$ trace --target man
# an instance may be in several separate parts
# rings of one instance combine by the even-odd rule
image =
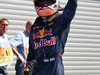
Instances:
[[[25,64],[26,62],[28,52],[29,42],[29,37],[31,26],[33,25],[34,21],[35,20],[29,20],[26,24],[26,30],[24,32],[20,33],[19,33],[13,38],[9,41],[13,50],[14,50],[14,52],[17,56],[18,58],[15,66],[16,74],[17,75],[24,75]],[[17,51],[16,49],[17,47]]]
[[[27,60],[30,75],[64,75],[64,69],[62,61],[62,56],[64,52],[65,42],[66,44],[68,34],[70,29],[70,24],[71,22],[74,17],[76,11],[77,5],[77,0],[68,0],[68,2],[63,11],[63,13],[61,16],[58,12],[59,6],[59,0],[33,0],[37,14],[40,16],[36,18],[36,20],[31,29],[30,35],[29,46],[29,52]]]
[[[1,20],[0,18],[0,75],[7,75],[7,71],[6,70],[11,63],[12,63],[13,59],[13,55],[12,50],[9,43],[7,35],[5,33],[7,32],[8,28],[9,22],[6,18],[2,18]]]

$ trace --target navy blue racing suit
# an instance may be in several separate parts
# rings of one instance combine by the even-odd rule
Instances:
[[[68,2],[64,9],[62,14],[61,15],[57,15],[52,21],[48,22],[44,22],[44,20],[40,17],[37,18],[31,29],[30,35],[29,46],[29,52],[27,60],[29,68],[33,67],[33,71],[29,70],[34,73],[29,75],[64,75],[64,67],[62,61],[62,56],[64,52],[65,43],[66,43],[68,35],[70,28],[70,24],[75,15],[76,10],[77,6],[77,0],[68,0]],[[35,60],[34,65],[29,66],[31,61],[34,60]]]

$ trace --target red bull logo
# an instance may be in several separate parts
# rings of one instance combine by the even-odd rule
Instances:
[[[44,39],[40,39],[40,42],[37,43],[35,42],[34,41],[35,49],[39,47],[45,46],[49,46],[57,44],[56,43],[56,38],[55,37],[51,37],[50,40]]]
[[[35,34],[33,34],[33,39],[38,38],[43,38],[43,37],[48,35],[52,35],[51,31],[52,33],[52,29],[50,29],[50,31],[42,29],[43,30],[41,30]]]

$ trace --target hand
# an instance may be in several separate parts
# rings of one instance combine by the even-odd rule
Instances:
[[[33,71],[35,63],[37,63],[36,60],[32,59],[34,60],[32,60],[29,62],[27,62],[27,63],[29,70],[29,75],[32,75],[34,72]]]
[[[26,60],[20,55],[17,57],[20,59],[22,64],[25,64],[26,62]]]

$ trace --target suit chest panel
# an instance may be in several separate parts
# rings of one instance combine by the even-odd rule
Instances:
[[[36,49],[42,47],[55,45],[56,43],[56,38],[57,37],[53,36],[53,30],[52,26],[46,26],[48,27],[40,26],[34,26],[33,29],[32,33],[33,37],[33,43],[34,41],[33,45],[34,43],[34,48]]]

